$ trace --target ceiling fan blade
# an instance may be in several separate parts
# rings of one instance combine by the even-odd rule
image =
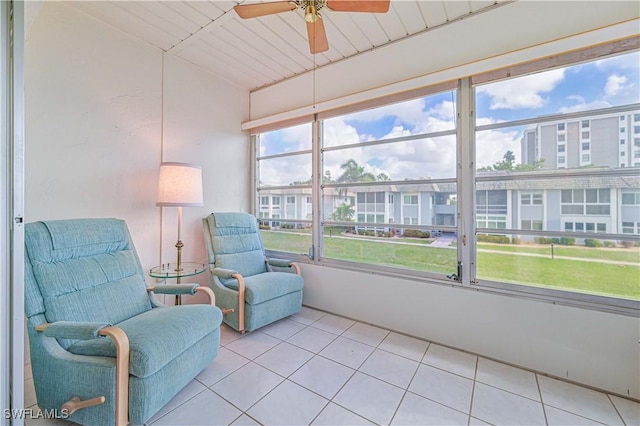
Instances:
[[[242,4],[234,6],[234,9],[239,16],[244,19],[268,15],[289,11],[293,11],[297,8],[297,4],[293,1],[278,1],[274,2],[261,3],[249,4]]]
[[[316,22],[307,22],[307,31],[309,43],[310,51],[313,54],[320,53],[328,50],[329,48],[325,29],[324,24],[320,15],[318,15]]]
[[[384,13],[388,12],[390,4],[390,0],[327,0],[327,7],[333,11],[344,12],[357,12],[380,13]]]

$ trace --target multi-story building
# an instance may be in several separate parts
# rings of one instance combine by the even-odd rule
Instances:
[[[640,110],[629,113],[614,113],[571,120],[560,120],[529,126],[524,132],[521,142],[521,160],[523,164],[532,164],[541,159],[545,159],[543,169],[555,169],[583,167],[592,165],[611,168],[626,167],[640,167]]]
[[[560,231],[617,234],[640,234],[640,110],[629,113],[613,113],[567,120],[561,120],[528,126],[523,132],[521,140],[521,164],[538,165],[538,170],[517,172],[511,171],[476,172],[479,179],[476,194],[476,224],[480,228]],[[453,227],[457,225],[456,186],[452,183],[401,184],[390,182],[341,189],[325,188],[322,197],[322,208],[325,220],[331,220],[331,213],[344,204],[353,206],[352,220],[374,229],[393,229],[393,224],[439,227]],[[258,207],[260,218],[312,220],[311,189],[285,189],[261,190]],[[608,170],[623,168],[638,168],[638,174],[608,175]],[[279,226],[278,221],[272,221],[271,226]]]

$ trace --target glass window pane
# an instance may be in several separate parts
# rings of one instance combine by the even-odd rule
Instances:
[[[503,122],[502,127],[476,131],[476,189],[477,237],[477,277],[480,283],[484,280],[553,288],[627,298],[640,299],[637,278],[640,274],[640,251],[635,240],[619,240],[619,235],[632,235],[640,218],[640,210],[631,194],[640,193],[640,173],[632,177],[622,168],[639,167],[632,162],[632,147],[625,142],[632,131],[627,125],[640,111],[633,105],[640,102],[640,94],[635,84],[640,78],[640,52],[627,54],[476,86],[476,126]],[[613,106],[634,106],[628,111],[621,112],[607,108]],[[510,125],[514,120],[532,120],[527,126]],[[529,229],[550,233],[544,236],[526,233]],[[504,220],[497,220],[498,207],[504,210]],[[589,238],[583,234],[597,232],[601,238]],[[579,113],[583,115],[569,119],[564,113]],[[501,228],[511,231],[500,235]],[[634,285],[625,283],[632,278]]]
[[[260,187],[271,186],[303,185],[311,183],[311,154],[302,154],[298,155],[260,160],[259,164],[260,170]]]
[[[266,249],[270,250],[290,253],[295,254],[308,254],[310,248],[312,244],[311,224],[307,224],[288,222],[279,218],[276,220],[260,219],[261,238]]]
[[[413,134],[423,134],[438,131],[455,130],[455,91],[448,91],[426,97],[383,106],[328,119],[323,121],[323,143],[325,147],[337,146],[358,143],[364,140],[378,140]]]
[[[515,237],[497,234],[479,236],[477,247],[478,276],[482,279],[539,287],[573,291],[637,300],[640,296],[638,286],[638,247],[626,248],[634,243],[612,240],[605,235],[601,238],[588,240],[551,235],[545,236],[521,234]],[[605,232],[598,226],[598,232]]]
[[[259,135],[259,156],[263,156],[274,155],[289,152],[295,152],[305,150],[310,150],[312,146],[312,127],[310,122],[297,126],[266,132]]]
[[[529,118],[563,112],[583,111],[592,108],[600,108],[606,101],[606,106],[620,106],[640,102],[640,92],[631,82],[640,81],[639,65],[640,61],[640,52],[634,52],[588,62],[482,85],[476,87],[476,125]],[[572,130],[569,122],[552,123],[554,133],[565,130],[568,136]],[[581,122],[585,120],[589,123],[589,119],[584,119],[575,119],[575,130],[582,131]],[[598,126],[591,118],[589,128],[594,132]],[[611,116],[616,120],[615,127],[618,128],[621,117],[617,114]]]
[[[325,173],[329,172],[337,183],[352,182],[368,182],[394,180],[398,181],[435,178],[452,178],[456,176],[455,165],[456,152],[455,141],[455,135],[437,138],[413,140],[388,144],[364,146],[333,151],[328,151],[323,154]]]

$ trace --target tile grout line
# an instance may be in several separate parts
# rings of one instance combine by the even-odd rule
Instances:
[[[474,398],[475,394],[475,388],[476,386],[478,373],[479,357],[476,357],[476,361],[474,371],[474,373],[472,389],[470,401],[468,417],[468,423],[470,426],[471,422],[472,414]]]

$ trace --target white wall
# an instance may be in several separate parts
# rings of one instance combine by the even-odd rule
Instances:
[[[193,162],[202,166],[205,195],[205,208],[184,208],[183,224],[184,260],[206,260],[200,219],[213,210],[247,210],[249,206],[249,137],[240,130],[240,123],[248,118],[248,92],[169,55],[164,57],[164,92],[163,87],[163,56],[160,50],[134,39],[61,3],[45,2],[32,20],[26,43],[26,222],[48,219],[91,217],[117,217],[126,220],[144,267],[149,268],[162,262],[175,261],[177,217],[175,208],[164,208],[164,214],[156,204],[158,166],[161,161]],[[204,274],[199,281],[207,282]]]

